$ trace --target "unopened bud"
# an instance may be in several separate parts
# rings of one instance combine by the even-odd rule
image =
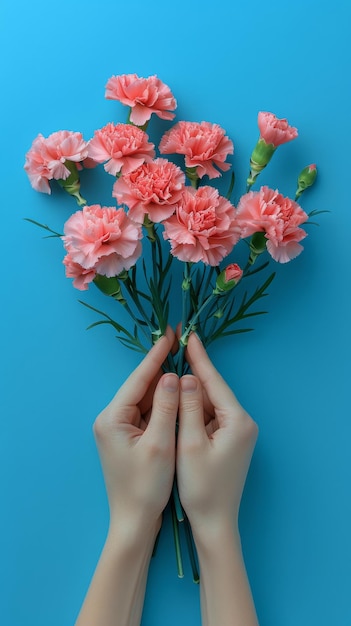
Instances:
[[[317,169],[315,164],[311,164],[303,169],[300,174],[297,181],[297,189],[295,197],[295,200],[297,200],[307,188],[313,185],[316,179],[317,175]]]
[[[229,291],[235,287],[242,277],[244,271],[235,263],[234,263],[227,266],[217,277],[216,283],[216,287],[213,293],[218,295],[219,294]]]

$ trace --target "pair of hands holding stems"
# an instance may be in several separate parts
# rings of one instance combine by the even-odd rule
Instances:
[[[168,327],[166,335],[160,338],[95,421],[94,430],[105,480],[110,510],[110,522],[106,541],[75,626],[140,626],[149,564],[155,541],[161,525],[162,512],[168,503],[176,471],[180,500],[191,525],[200,567],[201,623],[205,626],[257,626],[258,622],[242,556],[238,524],[239,505],[257,436],[257,425],[241,406],[210,360],[199,338],[193,332],[189,338],[186,354],[193,375],[178,376],[173,373],[162,374],[162,365],[176,342],[175,333]],[[175,434],[177,417],[179,426],[176,446]]]

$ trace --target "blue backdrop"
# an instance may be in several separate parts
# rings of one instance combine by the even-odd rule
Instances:
[[[255,322],[256,331],[213,346],[210,351],[213,360],[261,429],[243,500],[240,520],[245,556],[261,626],[348,626],[351,622],[350,591],[350,328],[350,293],[349,250],[351,211],[349,194],[350,92],[349,2],[345,1],[234,2],[230,0],[215,3],[118,1],[49,3],[39,0],[23,3],[3,0],[1,10],[2,108],[1,122],[2,258],[1,352],[1,597],[0,622],[5,626],[60,626],[74,623],[105,538],[108,516],[104,486],[91,428],[95,417],[140,359],[120,345],[109,329],[84,330],[96,318],[77,302],[80,295],[64,277],[61,241],[42,239],[42,232],[22,219],[27,216],[59,229],[74,207],[61,191],[50,197],[33,191],[23,170],[24,156],[36,135],[62,129],[81,130],[87,138],[106,122],[125,114],[121,106],[104,100],[104,85],[112,74],[135,72],[144,77],[155,73],[170,86],[178,101],[177,119],[217,121],[235,142],[234,164],[240,193],[257,133],[256,119],[258,110],[270,110],[299,128],[300,138],[278,150],[263,181],[293,195],[297,171],[315,161],[320,172],[317,184],[302,198],[303,209],[330,211],[318,217],[319,227],[310,226],[303,255],[286,266],[281,266],[265,303],[269,314]],[[142,625],[200,625],[198,593],[187,563],[185,579],[177,578],[168,516],[157,555],[151,566]],[[111,202],[106,178],[96,172],[84,184],[90,202]],[[92,289],[83,299],[102,308],[103,297]],[[173,302],[173,318],[177,317],[177,302]]]

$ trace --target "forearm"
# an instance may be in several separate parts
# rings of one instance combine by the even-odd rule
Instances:
[[[203,626],[258,626],[258,622],[244,563],[242,555],[240,538],[238,531],[234,530],[230,522],[226,522],[210,529],[210,532],[193,533],[198,553],[200,569],[200,586],[202,621]]]
[[[139,626],[141,619],[148,570],[156,533],[151,533],[147,536],[141,532],[137,536],[127,535],[109,534],[96,569],[83,605],[75,626]]]

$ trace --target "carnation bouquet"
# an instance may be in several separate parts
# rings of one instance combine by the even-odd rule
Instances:
[[[303,249],[301,242],[308,234],[303,227],[317,211],[307,214],[297,202],[306,189],[314,183],[317,172],[315,164],[304,167],[298,176],[294,200],[264,185],[254,190],[257,180],[279,146],[296,138],[298,130],[269,112],[258,112],[259,137],[248,164],[248,174],[243,193],[234,204],[232,198],[235,179],[229,160],[234,151],[233,142],[218,124],[207,122],[178,121],[166,129],[156,148],[146,132],[152,114],[168,122],[174,119],[177,102],[168,86],[155,76],[144,78],[130,74],[112,77],[107,81],[105,97],[128,106],[127,122],[108,123],[87,140],[78,132],[60,130],[47,137],[38,134],[26,156],[25,168],[34,189],[51,195],[54,180],[77,202],[78,207],[64,224],[62,233],[55,232],[49,226],[27,218],[48,231],[50,237],[61,237],[65,251],[63,262],[66,275],[78,290],[85,291],[92,284],[116,303],[116,314],[112,316],[87,303],[82,303],[100,317],[88,328],[104,324],[112,326],[121,344],[145,354],[156,340],[165,333],[169,318],[170,303],[177,298],[181,300],[181,317],[178,353],[170,354],[163,368],[181,375],[189,370],[184,354],[190,332],[196,331],[206,348],[217,339],[252,330],[247,320],[264,313],[257,304],[265,295],[276,273],[268,268],[272,262],[277,267],[298,256]],[[80,170],[102,165],[111,179],[111,207],[88,203],[81,194]],[[171,505],[178,574],[183,575],[180,533],[184,531],[193,572],[194,581],[198,581],[196,557],[189,524],[180,502],[175,478],[171,501]],[[225,196],[213,183],[223,175],[228,177]],[[129,315],[130,325],[122,324],[117,311],[122,306]],[[175,281],[174,263],[182,263],[182,279]]]

